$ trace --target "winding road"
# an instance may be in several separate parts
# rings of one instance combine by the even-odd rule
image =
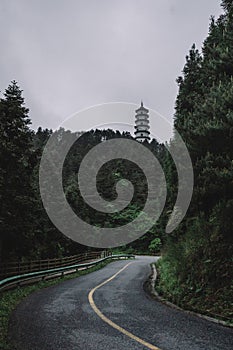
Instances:
[[[150,298],[143,290],[143,283],[150,273],[150,264],[156,258],[148,257],[136,257],[134,261],[123,260],[109,264],[102,269],[87,275],[60,283],[59,285],[46,288],[32,294],[21,302],[14,312],[10,322],[9,336],[17,350],[118,350],[124,349],[131,350],[151,349],[158,350],[229,350],[233,348],[233,330],[172,308]]]

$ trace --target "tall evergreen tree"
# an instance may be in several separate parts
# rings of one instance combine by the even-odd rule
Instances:
[[[232,163],[233,157],[233,52],[233,9],[232,0],[224,0],[222,4],[225,11],[216,22],[212,17],[210,25],[209,33],[203,45],[202,55],[192,47],[183,71],[183,77],[178,79],[179,89],[176,105],[176,110],[174,123],[176,128],[186,143],[192,159],[194,170],[194,191],[189,210],[184,221],[176,230],[176,241],[168,240],[165,250],[164,258],[161,262],[160,285],[161,290],[173,300],[181,304],[185,301],[193,306],[203,304],[210,309],[214,309],[221,313],[223,307],[222,300],[224,300],[225,315],[229,312],[230,306],[229,294],[232,287],[233,271],[232,257],[233,253],[233,240],[231,219],[233,212],[233,167]],[[170,189],[174,187],[170,184]]]
[[[33,161],[31,132],[29,128],[30,120],[28,116],[28,110],[24,105],[24,99],[22,96],[22,92],[15,81],[13,81],[5,91],[4,96],[0,101],[0,168],[1,176],[0,189],[1,203],[0,212],[1,232],[0,236],[1,244],[1,259],[19,258],[26,251],[30,250],[30,246],[34,244],[31,240],[32,232],[32,220],[31,220],[33,204],[32,205],[33,197],[30,182],[30,178],[33,166],[32,159]]]

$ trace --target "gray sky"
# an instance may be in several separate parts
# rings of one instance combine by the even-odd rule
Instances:
[[[1,47],[0,64],[0,90],[4,90],[12,79],[17,80],[24,91],[26,104],[30,109],[33,129],[40,126],[54,129],[71,114],[79,110],[97,104],[109,102],[128,102],[140,104],[141,98],[147,106],[156,110],[171,121],[174,110],[174,104],[177,92],[176,77],[180,75],[185,62],[185,57],[194,41],[199,49],[207,35],[210,15],[218,17],[221,12],[220,0],[81,0],[0,0],[0,43]],[[129,116],[125,123],[132,123],[134,116]],[[80,120],[80,130],[84,128],[83,120]]]

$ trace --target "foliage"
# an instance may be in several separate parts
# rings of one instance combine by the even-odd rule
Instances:
[[[0,234],[0,259],[12,258],[18,256],[20,253],[25,254],[31,251],[33,244],[33,238],[34,234],[33,229],[33,212],[35,198],[33,192],[31,184],[31,177],[34,164],[35,161],[32,148],[32,133],[29,128],[30,121],[28,117],[28,109],[24,107],[24,100],[22,96],[22,92],[14,80],[11,85],[6,89],[4,96],[0,101],[0,197],[1,204],[0,211],[0,221],[1,225]]]
[[[173,301],[194,308],[208,308],[213,311],[211,304],[216,305],[216,309],[221,315],[220,304],[224,315],[230,316],[233,269],[233,239],[232,228],[233,200],[233,13],[232,0],[222,0],[223,13],[217,20],[211,18],[208,35],[203,44],[201,53],[193,44],[190,50],[181,76],[177,80],[179,90],[175,105],[174,126],[186,144],[192,160],[194,171],[194,193],[186,217],[176,230],[170,234],[165,234],[165,228],[176,199],[178,183],[176,168],[169,152],[174,145],[173,141],[166,145],[160,144],[155,140],[145,144],[157,158],[164,169],[167,185],[167,201],[159,221],[142,237],[118,249],[128,252],[139,253],[156,253],[162,250],[162,258],[159,262],[159,291]],[[51,223],[41,203],[38,181],[38,172],[41,155],[45,144],[52,131],[40,128],[36,133],[29,129],[30,120],[23,101],[22,92],[13,80],[0,101],[0,197],[2,205],[0,211],[0,260],[5,261],[11,259],[48,258],[73,254],[90,249],[75,243],[62,235]],[[121,159],[108,162],[101,168],[97,176],[97,188],[100,195],[112,206],[111,201],[117,198],[116,185],[119,180],[128,179],[134,187],[134,195],[130,204],[122,212],[107,214],[96,211],[85,202],[80,193],[78,181],[79,166],[84,156],[97,144],[113,138],[131,138],[130,133],[108,130],[91,130],[86,133],[79,132],[79,139],[74,143],[65,160],[63,171],[63,186],[66,197],[73,210],[85,221],[98,227],[114,227],[126,224],[139,216],[141,221],[137,229],[142,229],[151,219],[143,211],[147,195],[147,182],[143,173],[134,163]],[[60,129],[53,133],[61,145],[67,138],[75,138],[75,134],[68,130]],[[124,181],[126,192],[128,189],[128,182]]]
[[[39,186],[39,169],[40,161],[45,144],[51,135],[58,140],[60,147],[66,143],[68,139],[80,136],[70,149],[66,158],[63,169],[63,184],[66,197],[73,210],[85,221],[97,226],[108,227],[120,226],[130,222],[140,215],[140,227],[136,227],[136,231],[141,229],[151,220],[142,211],[147,196],[147,184],[144,174],[134,163],[119,159],[106,163],[100,170],[97,177],[97,187],[100,194],[112,206],[111,201],[116,198],[116,183],[121,179],[127,192],[129,183],[123,179],[128,179],[134,187],[135,194],[130,205],[120,212],[107,215],[97,211],[85,203],[79,191],[78,174],[80,164],[84,156],[97,144],[113,138],[132,138],[128,132],[114,131],[110,129],[104,130],[91,130],[85,133],[81,132],[73,133],[68,130],[60,129],[54,132],[50,130],[39,127],[36,133],[29,129],[30,120],[28,115],[29,111],[24,105],[24,100],[22,96],[22,92],[15,81],[13,81],[0,101],[0,116],[1,120],[0,129],[1,136],[0,141],[0,193],[2,205],[0,212],[1,229],[0,242],[0,261],[39,259],[58,257],[75,254],[91,249],[72,241],[59,232],[49,219],[41,201]],[[159,235],[153,227],[143,238],[124,248],[133,251],[148,252],[148,247],[152,239]],[[158,144],[156,139],[146,145],[156,156],[164,153],[163,146]]]
[[[158,236],[157,238],[154,238],[151,242],[149,246],[149,250],[151,254],[160,252],[161,247],[162,245],[161,240]]]
[[[210,314],[212,312],[221,316],[232,317],[231,311],[232,305],[230,295],[232,291],[233,269],[233,240],[231,219],[233,211],[233,184],[232,180],[233,140],[233,50],[232,37],[233,33],[232,16],[233,12],[232,1],[222,1],[225,12],[217,21],[211,19],[209,34],[204,43],[201,54],[193,45],[187,58],[182,77],[178,77],[179,92],[177,98],[174,125],[185,141],[190,153],[193,163],[195,180],[193,196],[189,210],[184,221],[170,237],[166,237],[166,242],[163,252],[163,257],[159,263],[159,272],[160,276],[158,290],[164,295],[174,302],[192,308],[206,311]],[[173,184],[171,183],[170,187],[173,192]]]

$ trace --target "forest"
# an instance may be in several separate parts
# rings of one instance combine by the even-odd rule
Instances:
[[[233,207],[233,13],[232,0],[225,0],[221,2],[225,13],[217,19],[211,18],[208,35],[200,52],[194,44],[186,57],[186,62],[181,76],[177,78],[178,92],[175,104],[174,127],[182,137],[189,151],[192,160],[194,172],[194,190],[192,200],[186,216],[176,230],[169,234],[165,234],[165,228],[177,196],[177,172],[169,152],[172,142],[166,147],[154,140],[144,143],[155,155],[163,167],[166,177],[168,195],[164,210],[158,222],[143,237],[118,249],[138,254],[162,254],[158,264],[159,279],[158,290],[160,294],[181,306],[185,305],[192,309],[220,315],[227,319],[232,317],[233,243],[232,225]],[[56,131],[39,128],[36,132],[30,126],[31,122],[21,89],[16,81],[12,81],[5,91],[0,101],[0,196],[1,200],[0,215],[0,262],[61,257],[83,252],[92,249],[74,242],[61,234],[51,222],[46,213],[40,197],[38,175],[41,156],[46,142],[53,132],[61,140],[69,130],[60,129]],[[124,132],[109,130],[91,130],[83,134],[70,150],[66,158],[63,171],[63,184],[66,197],[74,211],[87,222],[112,227],[132,221],[143,209],[146,198],[146,183],[143,173],[133,164],[121,159],[107,163],[99,173],[97,180],[98,190],[105,199],[111,201],[116,195],[114,185],[118,180],[127,178],[135,187],[136,195],[125,211],[104,217],[86,205],[79,192],[77,174],[83,156],[93,147],[104,140],[115,138],[133,138],[127,131]]]

